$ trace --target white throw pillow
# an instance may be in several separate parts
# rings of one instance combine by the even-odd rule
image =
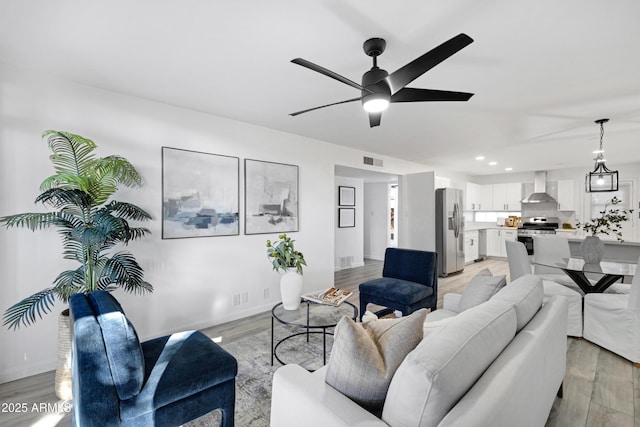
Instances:
[[[408,316],[397,319],[380,319],[358,324],[345,315],[335,328],[334,341],[325,378],[326,383],[330,385],[360,405],[371,411],[381,410],[393,375],[408,353],[416,347],[423,337],[423,325],[426,315],[426,309],[421,309]]]
[[[487,269],[484,269],[477,274],[469,283],[463,292],[460,300],[459,307],[460,312],[485,302],[489,300],[494,295],[503,287],[506,285],[506,276],[493,276],[491,272]]]

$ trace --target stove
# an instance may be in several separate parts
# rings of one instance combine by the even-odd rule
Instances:
[[[534,255],[533,240],[533,235],[555,234],[559,224],[559,219],[556,217],[527,217],[523,218],[521,227],[518,227],[517,240],[525,244],[525,246],[529,255]]]

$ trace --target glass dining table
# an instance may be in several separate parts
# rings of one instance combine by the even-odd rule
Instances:
[[[632,276],[636,273],[637,264],[617,261],[602,261],[598,264],[593,264],[585,263],[583,259],[579,258],[566,258],[549,262],[544,262],[532,261],[531,264],[556,268],[563,270],[585,293],[602,293],[615,282],[622,279],[626,276]],[[588,273],[595,273],[602,276],[594,283],[585,275]]]

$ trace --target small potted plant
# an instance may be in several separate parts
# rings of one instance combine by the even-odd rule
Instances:
[[[295,249],[293,240],[285,234],[278,235],[279,240],[272,242],[268,239],[266,243],[267,249],[267,255],[273,266],[273,270],[278,271],[284,271],[280,281],[281,295],[283,307],[288,310],[296,310],[299,306],[302,293],[303,283],[302,275],[303,271],[302,265],[307,266],[303,253]]]
[[[585,238],[581,245],[581,250],[585,263],[597,264],[601,261],[604,250],[604,243],[599,239],[598,234],[610,235],[614,235],[618,241],[623,242],[622,233],[620,226],[624,222],[629,220],[634,209],[609,208],[621,203],[623,201],[614,196],[610,201],[606,202],[603,210],[600,212],[601,216],[584,223],[577,223],[577,228],[581,228],[586,232],[591,234]]]

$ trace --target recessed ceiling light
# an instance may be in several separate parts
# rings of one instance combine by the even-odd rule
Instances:
[[[505,171],[511,171],[514,169],[511,167],[507,167],[506,166]]]
[[[489,162],[490,167],[491,166],[493,166],[497,165],[497,161],[493,161]]]
[[[485,159],[485,157],[481,155],[477,156],[476,155],[475,160],[476,160],[480,161]]]

